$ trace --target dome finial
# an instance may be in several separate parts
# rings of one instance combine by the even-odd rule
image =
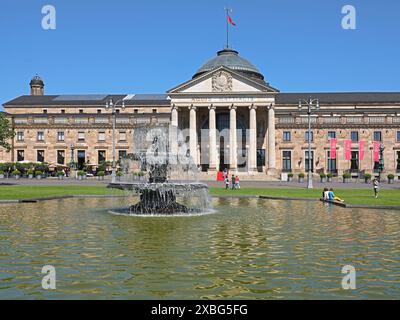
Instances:
[[[33,95],[44,95],[44,83],[40,76],[38,74],[34,74],[36,75],[31,79],[30,84],[30,90],[31,88],[30,94]]]

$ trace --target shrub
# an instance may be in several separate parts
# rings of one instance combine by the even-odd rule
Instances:
[[[343,179],[344,178],[346,179],[351,178],[351,174],[349,173],[344,173],[343,175]]]
[[[0,170],[0,175],[4,175],[4,171],[2,170]]]
[[[36,170],[35,172],[35,176],[39,176],[43,175],[43,172],[39,170]]]
[[[139,173],[138,171],[138,176],[141,177],[143,177],[144,176],[144,172],[140,171]]]
[[[87,174],[83,171],[81,170],[77,172],[77,175],[80,176],[84,176]]]
[[[320,178],[325,178],[328,176],[326,174],[322,172],[321,174],[320,172]]]
[[[102,177],[104,177],[105,176],[105,172],[103,171],[98,171],[97,174],[97,176]]]
[[[21,173],[18,169],[16,169],[11,173],[15,176],[17,176],[21,175]]]
[[[27,172],[28,175],[33,175],[34,174],[34,170],[33,169],[29,169]]]
[[[370,180],[372,177],[372,175],[368,173],[364,175],[364,179],[366,180]]]
[[[298,176],[300,178],[304,178],[305,176],[305,174],[303,173],[299,173]]]
[[[332,173],[328,173],[326,176],[329,178],[332,178],[333,176],[333,174]]]
[[[63,176],[66,174],[62,171],[57,171],[57,176]]]
[[[388,174],[387,177],[389,180],[392,180],[396,177],[392,174]]]
[[[116,175],[119,177],[123,176],[123,173],[120,171],[118,171]]]
[[[294,175],[294,174],[290,172],[289,174],[288,172],[288,177],[292,178]]]

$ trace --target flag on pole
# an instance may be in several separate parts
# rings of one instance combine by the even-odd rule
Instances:
[[[345,155],[345,160],[351,160],[351,153],[352,141],[350,140],[346,140],[344,141],[345,143],[344,147]]]
[[[365,150],[365,142],[364,140],[360,140],[359,143],[359,157],[360,161],[364,160]]]
[[[227,13],[227,17],[229,24],[233,25],[231,26],[236,26],[236,24],[233,20],[231,16],[228,14]]]
[[[379,152],[380,146],[380,142],[378,141],[373,141],[373,148],[374,162],[379,162],[380,158]]]
[[[336,149],[337,143],[337,139],[335,138],[331,138],[330,141],[330,158],[332,159],[336,159],[337,155]]]

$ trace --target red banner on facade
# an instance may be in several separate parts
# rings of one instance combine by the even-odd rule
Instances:
[[[337,155],[336,149],[337,143],[337,139],[335,138],[331,138],[330,141],[330,158],[332,159],[336,159]]]
[[[345,160],[351,160],[351,153],[352,141],[350,140],[345,140],[344,142]]]
[[[364,140],[360,140],[359,143],[359,157],[360,161],[364,159],[365,151],[365,142]]]
[[[373,150],[374,162],[379,162],[380,158],[379,153],[380,146],[380,142],[378,141],[374,141],[373,144]]]

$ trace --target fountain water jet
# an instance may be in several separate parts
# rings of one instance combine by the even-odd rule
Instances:
[[[134,130],[134,148],[136,152],[128,156],[120,162],[123,175],[118,183],[112,183],[107,187],[125,190],[129,190],[136,194],[139,194],[140,199],[138,203],[134,204],[127,209],[118,210],[118,213],[123,213],[143,215],[168,215],[198,213],[206,212],[211,209],[211,205],[208,188],[205,184],[197,182],[196,175],[198,170],[194,163],[192,158],[188,155],[186,144],[182,136],[178,137],[178,141],[179,149],[174,153],[169,150],[170,131],[168,126],[145,126]],[[132,171],[135,167],[148,173],[148,181],[135,181]],[[184,179],[170,181],[168,179],[171,173]]]

